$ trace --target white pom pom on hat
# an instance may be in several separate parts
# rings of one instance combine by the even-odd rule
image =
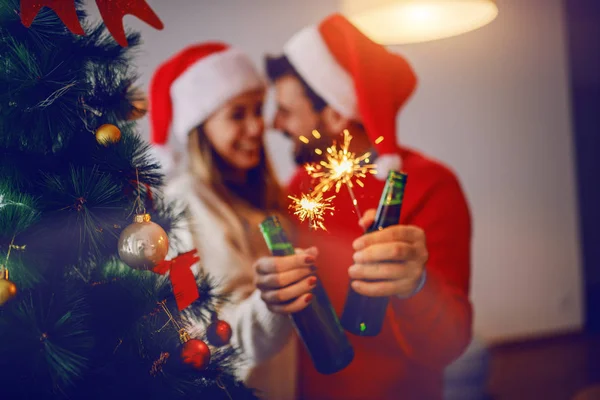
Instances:
[[[401,157],[397,154],[388,154],[380,156],[376,159],[376,171],[377,171],[375,175],[377,179],[382,180],[386,180],[390,171],[394,170],[399,172],[402,166],[402,161]]]

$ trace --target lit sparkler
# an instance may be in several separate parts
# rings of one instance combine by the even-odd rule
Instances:
[[[288,208],[294,209],[294,213],[302,223],[303,222],[308,219],[310,223],[310,227],[314,229],[320,228],[326,230],[324,223],[324,216],[328,210],[333,214],[334,208],[331,204],[331,202],[336,196],[332,196],[327,198],[323,198],[323,192],[314,192],[310,194],[303,194],[298,198],[292,196],[288,196],[293,202]]]
[[[320,168],[310,167],[305,167],[307,172],[314,178],[319,178],[320,181],[315,188],[315,192],[325,192],[334,186],[337,194],[343,185],[346,186],[352,199],[356,212],[360,219],[362,217],[353,190],[353,181],[362,188],[365,184],[360,180],[370,174],[376,174],[376,164],[369,164],[370,151],[360,156],[356,156],[355,153],[348,151],[352,138],[347,128],[344,132],[344,140],[339,150],[336,143],[326,149],[325,160],[320,162]]]
[[[376,174],[376,164],[368,164],[371,153],[369,152],[357,157],[354,153],[348,150],[352,137],[348,130],[344,130],[344,140],[342,146],[338,149],[335,143],[326,149],[326,160],[320,162],[322,169],[311,172],[307,171],[315,178],[320,178],[320,183],[315,187],[315,191],[319,191],[326,192],[330,187],[335,187],[336,193],[339,193],[342,185],[346,185],[351,189],[353,185],[352,179],[362,188],[364,185],[360,178],[364,178],[369,174]]]

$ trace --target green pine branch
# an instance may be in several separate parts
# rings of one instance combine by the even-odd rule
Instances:
[[[10,361],[6,366],[12,368],[11,379],[19,377],[19,382],[6,382],[2,376],[7,374],[0,374],[0,385],[5,388],[31,385],[31,380],[34,376],[38,385],[43,385],[50,394],[56,388],[64,388],[72,385],[85,371],[94,346],[94,340],[91,333],[86,327],[86,322],[89,318],[87,307],[81,293],[74,291],[52,290],[48,284],[23,292],[18,302],[8,304],[3,307],[0,322],[0,359],[4,362]]]
[[[28,194],[12,191],[8,182],[4,181],[0,181],[0,234],[3,241],[9,240],[10,237],[13,237],[29,228],[39,220],[40,212],[38,211],[36,201]]]
[[[98,167],[86,168],[72,166],[67,176],[44,173],[43,185],[46,189],[41,197],[45,205],[46,218],[55,227],[58,238],[71,248],[75,245],[79,250],[77,257],[87,256],[100,257],[102,253],[115,251],[107,247],[106,236],[111,235],[116,238],[115,226],[122,221],[121,217],[123,212],[124,197],[121,186],[112,181],[111,177],[98,171]]]
[[[150,146],[137,134],[134,122],[128,121],[137,75],[131,63],[141,39],[139,33],[128,32],[129,48],[121,48],[101,25],[86,21],[82,0],[74,1],[87,36],[72,35],[50,8],[41,8],[30,29],[22,26],[18,12],[20,0],[0,0],[0,173],[0,263],[6,263],[12,280],[18,287],[18,295],[0,308],[0,388],[11,399],[43,398],[47,399],[166,398],[256,399],[254,392],[236,379],[232,371],[242,359],[233,347],[212,348],[211,363],[200,372],[180,362],[181,345],[177,329],[162,308],[163,304],[178,322],[192,316],[200,325],[207,326],[225,299],[214,288],[220,283],[205,275],[197,278],[200,296],[183,314],[178,310],[169,279],[149,271],[137,271],[126,266],[118,259],[117,242],[122,230],[131,223],[139,201],[168,234],[171,249],[178,250],[178,230],[185,227],[182,205],[165,202],[162,192],[163,178],[156,161],[150,156]],[[101,124],[115,124],[121,131],[121,140],[105,147],[96,142],[95,133]]]

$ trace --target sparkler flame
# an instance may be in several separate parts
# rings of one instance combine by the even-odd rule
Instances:
[[[312,177],[320,180],[312,194],[302,194],[300,198],[288,196],[294,202],[288,207],[295,210],[294,214],[302,221],[309,220],[311,228],[315,229],[319,228],[326,230],[323,223],[325,211],[330,211],[333,216],[334,207],[330,204],[335,196],[323,199],[323,194],[333,186],[338,194],[343,184],[346,186],[352,199],[352,203],[359,218],[362,217],[352,187],[354,182],[361,187],[365,185],[359,178],[364,178],[369,174],[376,174],[376,164],[369,164],[370,152],[357,157],[349,148],[352,137],[347,129],[343,131],[344,137],[343,143],[339,149],[336,143],[326,149],[325,160],[317,164],[309,163],[304,166],[305,170]],[[311,132],[314,138],[318,139],[322,136],[316,129]],[[307,137],[301,135],[300,140],[306,144],[310,141]],[[316,148],[315,153],[319,155],[323,154],[323,150]],[[380,143],[384,137],[379,137],[375,143]]]
[[[315,192],[325,192],[334,186],[338,194],[343,184],[347,185],[350,190],[353,186],[353,178],[359,186],[363,187],[364,185],[360,178],[364,178],[369,174],[376,174],[376,164],[368,164],[371,155],[369,152],[357,157],[355,153],[348,151],[352,138],[347,128],[344,132],[344,142],[338,150],[336,143],[326,149],[326,160],[319,163],[322,168],[317,169],[313,166],[309,167],[305,167],[307,172],[314,178],[320,178],[320,182],[315,188]]]
[[[309,163],[304,166],[306,172],[310,175],[311,175],[316,172],[320,169],[320,166],[312,163]]]
[[[323,193],[315,191],[315,192],[307,194],[303,194],[298,198],[292,196],[288,196],[293,202],[288,208],[294,209],[294,213],[302,223],[303,222],[308,219],[310,223],[310,227],[314,229],[320,228],[326,230],[324,223],[324,216],[328,210],[333,214],[334,208],[331,204],[331,202],[336,196],[332,196],[327,198],[323,198]]]

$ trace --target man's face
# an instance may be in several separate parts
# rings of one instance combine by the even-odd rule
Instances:
[[[285,76],[275,81],[276,97],[278,109],[274,121],[274,128],[283,132],[283,134],[292,139],[294,143],[294,154],[295,162],[299,165],[320,160],[322,157],[315,153],[315,149],[319,148],[323,150],[332,143],[332,139],[322,121],[321,113],[315,111],[311,102],[307,96],[302,85],[298,79],[292,76]],[[320,139],[315,138],[311,132],[316,129],[321,133]],[[301,135],[309,140],[308,144],[300,141]]]

